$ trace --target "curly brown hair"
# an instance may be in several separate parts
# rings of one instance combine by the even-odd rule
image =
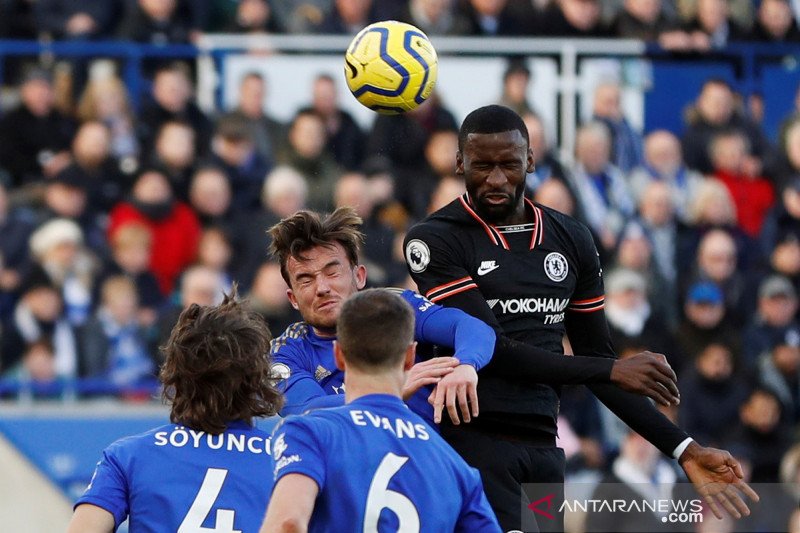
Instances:
[[[163,384],[162,398],[171,406],[170,421],[213,434],[222,433],[229,422],[241,419],[252,425],[252,418],[274,415],[282,406],[283,398],[274,385],[270,370],[269,346],[272,336],[263,318],[236,299],[237,294],[235,286],[219,306],[201,306],[193,304],[182,312],[166,346],[160,348],[166,359],[158,375]]]
[[[359,250],[364,241],[364,236],[360,229],[362,220],[351,207],[341,207],[324,217],[317,212],[302,210],[272,226],[267,233],[273,238],[268,252],[279,260],[282,277],[291,288],[291,281],[286,266],[288,260],[291,256],[300,261],[305,260],[303,253],[317,246],[331,247],[337,242],[343,247],[352,266],[357,266]]]

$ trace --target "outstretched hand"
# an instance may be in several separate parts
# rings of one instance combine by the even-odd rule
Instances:
[[[425,386],[439,383],[443,376],[452,373],[460,363],[458,359],[454,357],[438,357],[414,364],[407,374],[405,383],[403,387],[403,398],[405,402],[412,397],[419,389]]]
[[[733,517],[737,519],[750,514],[749,506],[742,500],[741,493],[745,495],[753,502],[759,502],[759,496],[743,479],[744,475],[741,466],[727,451],[698,445],[696,442],[692,442],[680,457],[679,462],[690,480],[709,506],[714,515],[719,519],[723,519],[722,506]]]
[[[611,382],[620,388],[626,391],[647,396],[660,404],[667,406],[679,404],[680,398],[676,376],[664,355],[645,351],[629,357],[615,361],[610,376]]]

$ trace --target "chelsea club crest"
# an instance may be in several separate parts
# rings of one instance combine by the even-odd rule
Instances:
[[[544,270],[549,279],[556,282],[560,282],[564,280],[568,273],[568,263],[565,257],[561,254],[557,252],[551,252],[545,257],[544,264]]]

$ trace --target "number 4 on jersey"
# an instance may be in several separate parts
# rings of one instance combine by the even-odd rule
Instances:
[[[382,460],[377,469],[371,482],[367,497],[364,521],[363,533],[378,533],[378,526],[382,509],[388,509],[396,514],[398,521],[398,531],[410,533],[418,533],[420,529],[420,521],[418,511],[411,500],[399,492],[387,489],[391,479],[408,460],[408,457],[398,456],[392,453],[387,453]]]
[[[201,525],[209,514],[221,490],[228,472],[226,469],[209,468],[198,492],[189,510],[176,533],[243,533],[233,529],[235,510],[223,509],[217,510],[214,527],[209,529]]]

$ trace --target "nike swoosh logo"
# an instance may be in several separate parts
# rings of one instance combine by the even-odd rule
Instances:
[[[497,269],[501,265],[495,265],[485,268],[482,266],[477,270],[477,274],[480,276],[487,274],[492,271]]]

